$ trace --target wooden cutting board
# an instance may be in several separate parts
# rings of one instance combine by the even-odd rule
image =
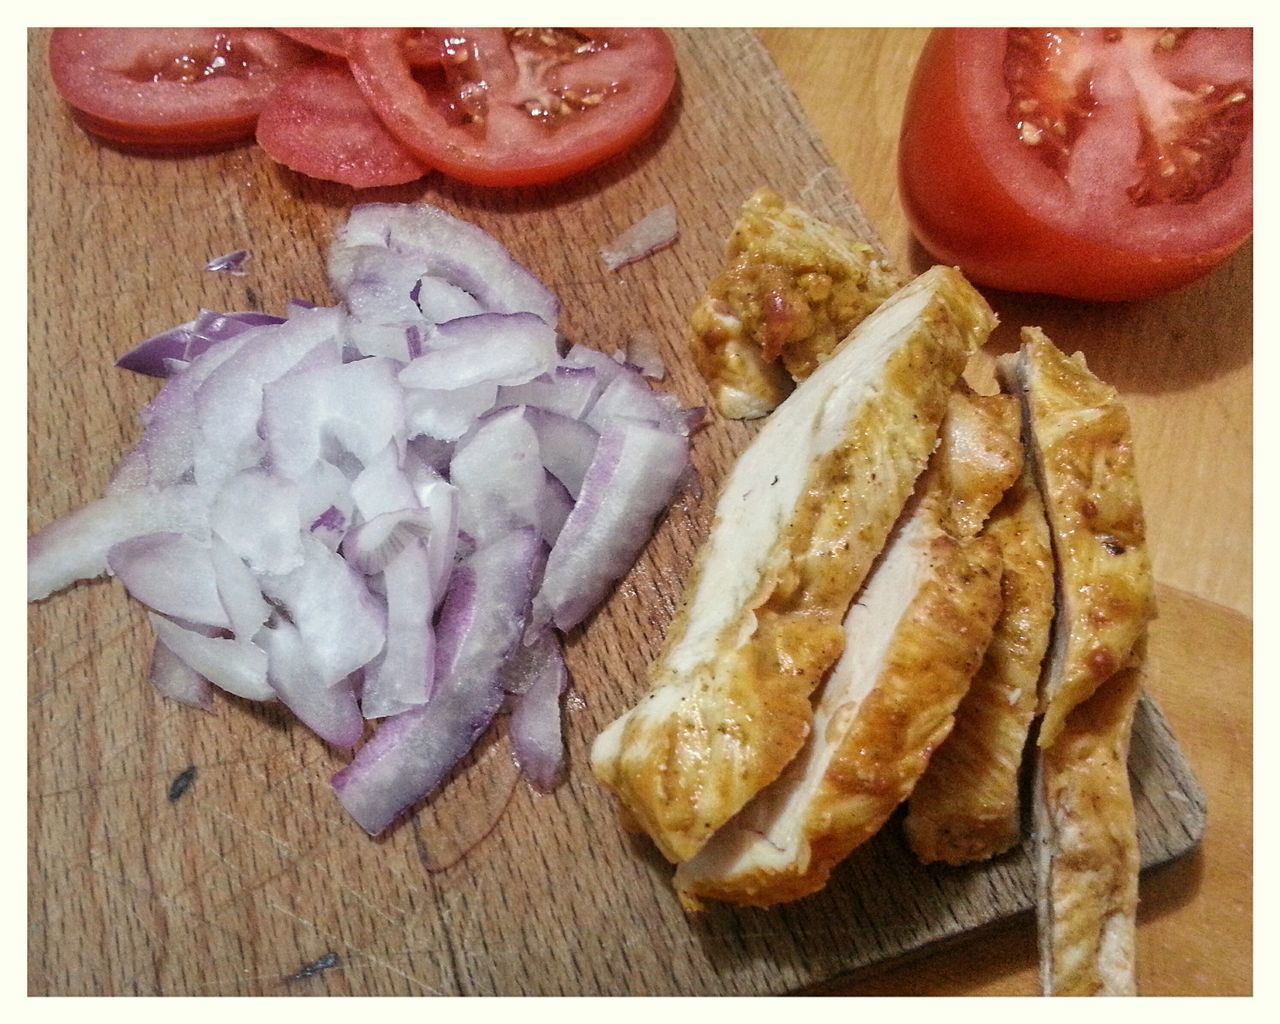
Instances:
[[[706,494],[680,498],[609,603],[567,643],[574,688],[567,717],[571,775],[553,796],[536,795],[517,779],[501,730],[426,811],[377,841],[364,836],[335,803],[327,778],[346,761],[276,709],[225,699],[208,715],[161,701],[145,683],[151,643],[143,613],[114,582],[84,584],[29,609],[29,990],[34,994],[762,994],[806,989],[1026,911],[1033,895],[1029,862],[1021,849],[989,866],[960,871],[916,866],[895,822],[842,868],[824,894],[772,912],[719,908],[692,922],[681,914],[669,888],[670,869],[647,843],[620,832],[611,803],[585,766],[590,738],[634,699],[676,605],[723,475],[757,427],[714,420],[693,442]],[[755,36],[743,31],[680,32],[681,91],[658,132],[639,149],[579,183],[515,194],[463,188],[440,180],[362,194],[293,176],[251,147],[192,159],[141,158],[98,147],[73,126],[46,81],[44,32],[30,35],[29,528],[33,530],[101,493],[113,465],[140,434],[136,416],[156,384],[112,368],[113,359],[137,341],[207,308],[281,310],[290,296],[328,303],[322,257],[354,201],[432,201],[489,229],[563,298],[566,335],[611,352],[638,328],[657,333],[671,374],[665,386],[693,405],[705,395],[682,345],[682,321],[715,268],[739,203],[764,183],[870,239],[875,237]],[[1196,846],[1205,826],[1203,795],[1157,709],[1143,703],[1131,758],[1145,865],[1166,861]],[[1248,671],[1239,650],[1223,643],[1213,607],[1164,588],[1165,617],[1153,632],[1149,689],[1199,671],[1209,651],[1224,671]],[[597,247],[663,203],[675,203],[682,227],[678,245],[615,274],[604,270]],[[244,278],[202,272],[207,259],[243,247],[254,254]],[[176,797],[171,784],[185,771],[190,785]]]

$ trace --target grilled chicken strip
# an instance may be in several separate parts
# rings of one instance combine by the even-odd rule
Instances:
[[[1069,713],[1052,745],[1039,751],[1034,793],[1041,976],[1044,995],[1135,995],[1134,965],[1139,858],[1134,811],[1127,769],[1127,757],[1135,710],[1140,692],[1139,669],[1124,669]]]
[[[834,866],[877,832],[912,789],[952,727],[953,716],[988,645],[1000,606],[1000,554],[994,540],[961,536],[954,525],[948,481],[961,476],[951,464],[963,446],[942,446],[860,595],[844,621],[845,650],[820,691],[811,735],[801,754],[776,781],[715,835],[696,857],[678,868],[674,883],[685,907],[696,910],[705,898],[764,906],[799,898],[823,888]],[[992,507],[1009,482],[1008,474],[989,478],[992,495],[974,502]]]
[[[1069,712],[1117,672],[1135,663],[1134,650],[1154,613],[1154,587],[1145,538],[1145,525],[1135,472],[1129,418],[1114,389],[1090,373],[1081,353],[1068,358],[1037,328],[1023,328],[1021,351],[998,360],[997,369],[1006,390],[1022,394],[1038,483],[1045,502],[1057,566],[1056,620],[1040,701],[1043,716],[1038,743],[1042,748],[1053,744]]]
[[[724,270],[714,279],[692,315],[690,342],[696,364],[710,385],[713,401],[720,414],[732,418],[753,418],[769,414],[792,390],[793,381],[807,378],[847,334],[904,283],[873,248],[846,231],[820,221],[768,189],[760,189],[745,203],[727,245]]]
[[[1028,465],[991,517],[983,532],[999,545],[1002,556],[1002,609],[983,662],[958,708],[953,732],[937,751],[913,793],[904,826],[911,847],[922,861],[957,865],[987,859],[1010,849],[1020,839],[1019,772],[1037,704],[1037,682],[1048,643],[1053,612],[1053,559],[1043,505]]]
[[[671,861],[687,860],[756,793],[773,781],[803,745],[813,719],[812,692],[845,645],[841,620],[886,540],[934,447],[949,395],[970,355],[984,343],[996,320],[985,302],[957,271],[939,266],[920,276],[867,319],[767,422],[725,482],[712,527],[661,656],[649,675],[653,689],[637,705],[606,728],[592,746],[592,769]]]

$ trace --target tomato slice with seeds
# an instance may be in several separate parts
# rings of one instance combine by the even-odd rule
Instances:
[[[257,123],[256,139],[270,158],[308,176],[360,188],[402,184],[421,178],[428,169],[398,142],[374,115],[345,65],[315,65],[294,71],[271,96]]]
[[[677,76],[672,41],[659,29],[445,29],[438,66],[413,71],[405,51],[408,29],[357,29],[348,34],[347,49],[352,71],[370,104],[389,129],[424,162],[461,181],[492,186],[547,184],[577,174],[627,149],[653,128],[671,96]]]
[[[1252,31],[1245,29],[1036,29],[948,29],[932,33],[920,60],[907,102],[900,145],[900,183],[905,211],[920,241],[941,261],[958,265],[976,282],[1002,288],[1108,300],[1142,297],[1175,288],[1209,271],[1239,247],[1252,231]]]
[[[134,146],[200,148],[251,138],[258,115],[271,92],[291,70],[314,59],[314,53],[270,29],[236,28],[125,29],[109,28],[55,29],[51,36],[49,56],[54,85],[85,129],[105,139]]]

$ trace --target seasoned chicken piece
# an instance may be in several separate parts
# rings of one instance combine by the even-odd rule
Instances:
[[[813,716],[810,694],[844,647],[841,621],[928,461],[952,389],[970,355],[984,342],[995,322],[988,305],[956,270],[938,267],[918,277],[863,323],[767,422],[725,482],[712,527],[661,656],[651,671],[652,691],[599,735],[592,750],[592,769],[671,861],[687,860],[754,795],[776,777],[804,744]]]
[[[842,229],[822,222],[768,189],[760,189],[745,204],[727,245],[724,271],[714,279],[691,317],[691,347],[697,366],[710,385],[715,407],[727,418],[753,418],[769,414],[792,390],[792,380],[806,379],[848,333],[904,283],[873,248]]]
[[[1127,757],[1134,714],[1140,691],[1139,669],[1123,669],[1067,715],[1059,733],[1050,747],[1039,750],[1034,796],[1041,976],[1044,995],[1135,995],[1134,965],[1139,858],[1134,811],[1127,769]]]
[[[1002,555],[1002,609],[983,661],[958,709],[952,733],[937,751],[912,794],[905,828],[911,847],[923,862],[940,861],[956,865],[990,858],[1011,848],[1020,838],[1019,789],[1020,766],[1037,703],[1037,684],[1053,617],[1053,559],[1043,505],[1028,466],[990,518],[984,532],[999,545]]]
[[[1024,450],[1021,437],[1021,412],[1017,399],[1008,395],[980,396],[963,386],[951,396],[941,435],[939,469],[947,475],[943,485],[949,497],[948,511],[956,536],[975,537],[989,515],[1023,470]]]
[[[674,883],[686,908],[696,909],[704,898],[766,906],[802,897],[823,888],[833,868],[879,829],[911,791],[951,729],[955,711],[983,657],[1000,607],[1000,556],[995,540],[958,535],[952,516],[951,480],[977,478],[960,472],[951,461],[964,458],[968,446],[943,445],[934,456],[921,486],[844,623],[846,649],[820,690],[812,732],[802,752],[780,777],[712,838],[696,858],[679,866]],[[1010,482],[1007,473],[989,477],[989,494],[970,493],[974,503],[991,508]],[[951,407],[969,402],[961,395]]]
[[[1000,358],[997,368],[1006,390],[1021,393],[1027,418],[1029,445],[1047,512],[1057,567],[1057,615],[1039,707],[1044,715],[1038,742],[1043,747],[1053,744],[1068,713],[1118,671],[1134,664],[1134,649],[1154,614],[1154,587],[1145,538],[1145,525],[1137,484],[1128,416],[1114,389],[1089,373],[1082,354],[1067,358],[1038,328],[1023,328],[1023,346],[1017,354]]]

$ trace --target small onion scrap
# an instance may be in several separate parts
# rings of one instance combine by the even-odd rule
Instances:
[[[332,783],[346,811],[375,835],[441,786],[500,712],[509,711],[514,752],[528,781],[546,791],[563,776],[562,704],[569,685],[560,634],[584,623],[628,571],[676,493],[691,477],[688,434],[701,416],[652,389],[639,368],[578,344],[560,352],[557,298],[491,236],[431,206],[358,206],[330,248],[329,269],[337,307],[291,301],[284,316],[210,312],[138,345],[118,365],[165,381],[142,415],[144,436],[117,468],[105,496],[45,527],[28,541],[28,599],[35,602],[79,580],[114,574],[147,608],[157,638],[149,675],[158,692],[174,700],[209,710],[213,687],[252,701],[278,700],[327,743],[358,751]],[[360,746],[370,719],[380,720],[370,740]]]

